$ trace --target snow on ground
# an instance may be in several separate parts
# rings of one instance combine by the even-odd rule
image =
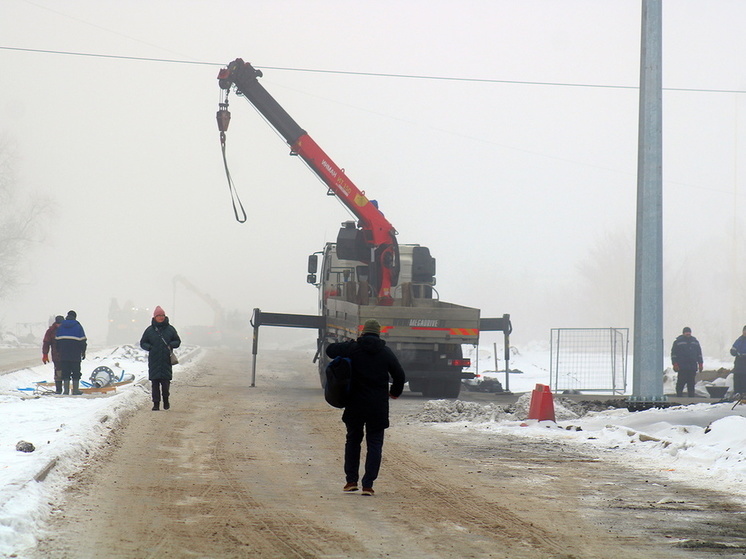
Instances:
[[[519,348],[511,345],[508,386],[509,390],[514,393],[521,393],[533,390],[536,384],[551,385],[550,363],[551,359],[549,345],[535,342],[527,346]],[[468,381],[467,384],[477,385],[484,381],[497,380],[504,389],[506,387],[505,366],[503,358],[503,349],[498,343],[496,348],[492,346],[463,346],[464,357],[471,359],[472,364],[466,371],[478,374],[479,378],[474,381]],[[731,391],[733,387],[732,378],[728,377],[705,382],[698,380],[695,386],[696,397],[709,398],[706,385],[725,386]],[[677,374],[668,365],[664,374],[664,394],[675,395],[675,386]],[[716,371],[722,368],[730,370],[733,364],[732,360],[724,361],[705,357],[704,362],[704,371]],[[620,390],[616,396],[609,392],[610,397],[618,397],[631,394],[632,380],[632,355],[628,357],[626,390]],[[664,363],[669,363],[667,354],[664,358]],[[497,364],[495,360],[495,348],[497,352]]]
[[[89,353],[82,363],[82,381],[88,381],[94,369],[101,366],[109,367],[116,377],[134,375],[134,382],[118,387],[114,393],[79,396],[59,396],[34,392],[37,382],[53,380],[52,364],[43,365],[0,375],[0,522],[0,556],[22,557],[24,550],[34,545],[41,521],[50,511],[50,501],[64,489],[69,477],[79,470],[87,455],[103,444],[111,431],[117,429],[121,418],[150,399],[147,377],[147,353],[132,346],[122,346],[115,349]],[[183,363],[198,352],[197,348],[185,346],[175,351]],[[174,373],[177,379],[187,377],[192,364],[176,365]],[[22,441],[33,444],[35,450],[29,453],[16,450],[17,444]]]
[[[746,497],[746,456],[746,405],[708,403],[629,413],[626,408],[590,411],[555,395],[554,402],[557,422],[526,420],[531,391],[536,384],[549,384],[549,353],[538,347],[514,352],[510,366],[523,372],[510,375],[510,390],[515,393],[526,393],[511,407],[450,400],[428,401],[418,418],[424,429],[439,429],[476,434],[508,433],[513,435],[556,440],[581,446],[587,451],[603,454],[604,459],[656,469],[677,480],[722,489]],[[0,521],[0,556],[23,557],[24,551],[34,545],[41,524],[70,477],[82,467],[87,454],[104,444],[109,433],[119,427],[120,421],[127,413],[144,405],[149,399],[146,354],[131,346],[90,353],[83,363],[83,380],[87,380],[94,368],[106,365],[117,375],[133,374],[136,380],[107,395],[61,396],[35,394],[32,389],[37,381],[51,381],[51,365],[44,365],[0,375]],[[200,354],[197,347],[177,349],[181,362],[174,371],[176,380],[190,377],[193,362],[187,356]],[[479,348],[479,371],[495,370],[491,347]],[[15,450],[21,440],[34,444],[33,453]],[[718,368],[722,364],[706,361],[705,368]],[[665,391],[670,393],[672,377],[669,373]],[[504,372],[486,374],[495,376],[504,382]]]
[[[602,454],[604,459],[631,466],[666,472],[671,479],[710,489],[720,489],[746,500],[746,405],[729,403],[706,403],[634,412],[621,408],[587,412],[560,397],[553,398],[557,422],[526,420],[531,394],[523,394],[514,407],[448,400],[429,401],[419,416],[420,421],[433,423],[434,428],[458,432],[513,435],[550,440],[581,446],[585,451]]]
[[[429,401],[418,418],[422,421],[431,423],[434,428],[475,433],[501,433],[560,441],[583,446],[585,450],[603,453],[604,459],[665,472],[673,479],[712,489],[720,488],[746,499],[746,404],[722,403],[715,399],[708,403],[631,412],[624,408],[612,408],[600,411],[590,411],[594,406],[580,406],[559,394],[553,397],[556,422],[527,420],[532,391],[537,384],[550,385],[549,350],[538,346],[530,350],[512,352],[510,370],[519,369],[521,374],[511,374],[509,384],[512,393],[524,393],[513,406],[446,400]],[[495,373],[493,348],[479,347],[479,378],[496,378],[504,383],[505,371]],[[697,382],[697,396],[710,397],[704,386],[710,384],[732,387],[732,379],[728,377],[708,382]],[[676,374],[667,368],[664,378],[664,392],[674,399]],[[731,363],[705,358],[705,370],[716,370],[722,367],[730,368]],[[624,400],[626,396],[608,394],[609,399]],[[474,361],[477,354],[475,348],[470,356]],[[632,378],[630,366],[628,385]]]

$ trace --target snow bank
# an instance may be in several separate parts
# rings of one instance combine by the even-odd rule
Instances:
[[[719,488],[746,498],[746,406],[729,403],[701,404],[633,412],[623,408],[595,411],[571,402],[564,406],[561,398],[555,398],[556,422],[526,420],[531,394],[524,394],[513,407],[445,400],[429,401],[416,419],[435,428],[504,433],[514,436],[552,440],[560,439],[564,443],[605,450],[604,458],[634,467],[654,469],[682,482],[712,489]]]

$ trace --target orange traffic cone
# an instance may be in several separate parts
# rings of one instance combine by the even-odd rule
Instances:
[[[547,420],[556,421],[553,402],[553,396],[548,385],[537,384],[532,393],[528,417],[528,419],[535,419],[541,421]]]

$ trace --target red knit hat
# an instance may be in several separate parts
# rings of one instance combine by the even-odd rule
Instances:
[[[154,310],[153,317],[155,317],[159,315],[161,315],[165,316],[165,312],[162,308],[161,306],[156,306]]]

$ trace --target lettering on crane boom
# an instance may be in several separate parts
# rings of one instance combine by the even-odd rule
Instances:
[[[419,327],[434,328],[442,328],[444,325],[444,321],[436,319],[403,319],[394,319],[394,325],[397,326]]]
[[[332,176],[336,178],[337,174],[336,170],[325,160],[322,160],[322,165]]]

